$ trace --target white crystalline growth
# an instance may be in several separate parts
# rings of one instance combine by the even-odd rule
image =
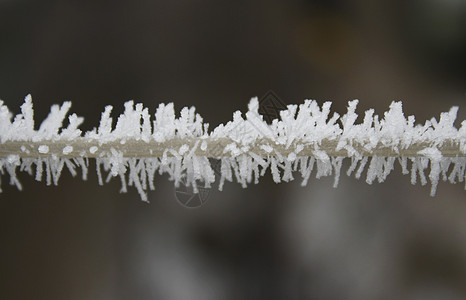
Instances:
[[[302,186],[306,185],[315,169],[316,178],[333,175],[337,187],[344,158],[352,160],[346,175],[354,174],[358,179],[367,168],[366,182],[371,184],[376,180],[383,183],[398,161],[404,174],[411,174],[411,181],[414,185],[419,178],[422,185],[431,182],[431,195],[435,194],[438,183],[441,179],[453,183],[465,181],[466,163],[466,120],[458,130],[454,125],[458,109],[454,107],[448,112],[442,113],[438,121],[434,118],[416,126],[414,116],[404,117],[401,102],[393,102],[381,118],[371,109],[365,112],[362,123],[357,124],[356,108],[359,100],[349,101],[347,113],[341,117],[336,113],[331,113],[331,102],[325,102],[321,107],[315,100],[306,100],[301,105],[290,105],[280,113],[280,117],[268,124],[258,112],[259,104],[257,97],[250,100],[246,114],[237,111],[233,115],[233,120],[208,131],[208,126],[194,108],[183,108],[177,117],[173,103],[159,105],[152,117],[148,109],[131,101],[125,102],[125,110],[113,127],[112,106],[107,106],[102,114],[99,127],[84,133],[78,128],[84,119],[73,114],[68,117],[68,126],[63,129],[63,123],[71,106],[70,102],[52,106],[50,113],[37,130],[34,129],[32,98],[29,94],[21,107],[21,113],[14,117],[5,105],[0,100],[0,147],[5,148],[12,142],[25,142],[17,153],[8,153],[0,158],[0,172],[10,174],[10,184],[22,188],[15,171],[25,171],[40,181],[44,177],[48,185],[57,184],[64,166],[75,176],[77,167],[82,168],[82,177],[86,180],[89,163],[87,154],[97,155],[95,160],[99,183],[103,184],[114,177],[119,177],[122,184],[121,192],[127,192],[127,186],[134,186],[143,200],[147,200],[147,190],[153,190],[155,174],[167,174],[176,185],[187,184],[197,191],[199,186],[210,187],[218,177],[220,191],[226,181],[236,181],[244,187],[259,180],[270,169],[273,180],[278,183],[291,181],[299,173],[302,178]],[[152,154],[154,149],[145,149],[146,156],[136,157],[127,156],[124,147],[134,141],[167,143],[176,139],[186,141],[182,146],[168,146],[162,150],[163,155],[155,158]],[[452,141],[458,144],[457,155],[444,156],[440,148]],[[76,153],[71,143],[79,139],[80,144],[89,145],[84,152]],[[397,154],[415,145],[423,145],[417,152],[407,156]],[[31,157],[28,145],[32,142],[37,144],[38,157]],[[124,146],[117,149],[105,150],[105,145],[116,143]],[[333,142],[339,155],[332,154],[327,145]],[[386,155],[376,152],[384,147],[396,155]],[[208,158],[216,158],[219,162],[218,170]],[[211,142],[224,139],[230,142],[224,145]],[[54,150],[53,143],[61,143],[58,151]],[[309,146],[314,147],[310,153],[303,150]],[[198,150],[212,155],[198,155]],[[107,175],[103,178],[102,168]],[[427,168],[431,170],[426,177]]]

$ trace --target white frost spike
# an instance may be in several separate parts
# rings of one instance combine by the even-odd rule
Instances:
[[[153,137],[156,141],[161,142],[174,138],[176,129],[175,122],[175,114],[174,107],[173,103],[166,104],[160,104],[156,111],[155,115],[155,119],[153,122]]]
[[[439,180],[441,169],[440,165],[443,159],[443,156],[441,152],[436,148],[430,147],[432,148],[425,148],[425,149],[418,152],[418,154],[424,155],[430,159],[431,169],[429,176],[432,185],[431,192],[431,196],[435,195],[436,190]]]
[[[98,130],[94,129],[93,131],[86,133],[86,137],[97,140],[102,144],[111,140],[111,136],[110,134],[112,130],[112,124],[113,120],[110,116],[113,107],[109,105],[110,106],[106,106],[104,111],[101,116],[100,124]]]
[[[18,155],[9,155],[5,160],[5,161],[0,162],[0,169],[3,174],[3,167],[4,165],[6,169],[10,176],[10,183],[11,185],[15,185],[19,190],[22,190],[22,187],[16,175],[16,169],[20,164],[20,159]]]
[[[78,128],[84,120],[84,118],[80,117],[79,118],[76,114],[72,114],[69,118],[69,123],[68,127],[61,132],[60,137],[60,138],[68,140],[72,140],[76,138],[81,136],[81,132]]]
[[[250,124],[251,130],[248,132],[253,132],[257,134],[252,137],[256,137],[267,138],[273,140],[275,139],[273,132],[269,127],[269,125],[264,121],[262,117],[258,112],[259,106],[259,102],[257,97],[253,97],[248,106],[249,111],[246,114],[247,120]],[[244,136],[245,139],[249,136]]]
[[[341,121],[343,126],[343,131],[341,137],[337,146],[337,151],[343,148],[347,149],[349,156],[355,156],[356,152],[353,147],[349,144],[353,139],[358,138],[358,130],[354,130],[355,125],[354,124],[357,118],[357,114],[355,113],[356,107],[358,103],[358,100],[354,100],[349,102],[348,107],[348,113],[341,117]]]
[[[66,116],[71,106],[71,102],[64,102],[61,107],[57,105],[53,105],[49,114],[46,119],[42,123],[37,134],[33,138],[34,141],[38,141],[49,140],[53,138],[59,138],[58,132],[61,127]]]
[[[11,118],[12,116],[7,107],[3,105],[3,101],[0,100],[0,124],[1,142],[3,143],[8,140],[16,140],[19,138],[18,133],[21,133],[20,137],[26,140],[31,140],[34,136],[36,134],[34,130],[33,108],[31,95],[27,95],[24,100],[24,104],[22,104],[21,109],[21,114],[17,115],[11,124]]]
[[[31,94],[27,95],[25,99],[25,103],[21,106],[21,109],[22,115],[15,117],[16,128],[14,129],[23,131],[25,135],[26,135],[30,138],[32,138],[34,134],[34,122],[33,115],[34,115]]]
[[[385,145],[389,145],[398,144],[402,138],[405,131],[406,131],[407,127],[406,128],[407,123],[402,110],[402,102],[393,102],[390,106],[390,110],[384,113],[384,119],[380,121],[381,126],[379,134],[381,142]]]
[[[343,160],[343,157],[336,157],[332,158],[332,165],[334,166],[335,170],[335,176],[334,183],[333,187],[336,188],[338,185],[340,176],[341,168]]]
[[[114,177],[119,175],[123,175],[126,171],[126,164],[127,160],[123,157],[123,153],[119,152],[112,148],[111,151],[111,156],[109,156],[109,160],[108,161],[111,167],[110,170],[110,174]]]
[[[122,184],[121,192],[125,192],[128,186],[134,186],[143,200],[147,200],[147,190],[154,190],[155,174],[167,174],[176,185],[185,184],[197,191],[200,186],[210,187],[219,177],[219,190],[223,189],[225,181],[236,181],[244,187],[259,180],[269,169],[276,183],[294,180],[297,171],[301,176],[303,186],[307,184],[316,164],[316,178],[334,175],[334,187],[338,184],[344,158],[350,158],[351,162],[346,173],[359,179],[367,168],[366,181],[371,185],[374,181],[383,182],[392,171],[397,160],[404,174],[410,174],[413,185],[419,179],[421,184],[432,183],[431,195],[435,194],[440,179],[453,183],[466,181],[466,121],[462,121],[460,129],[454,127],[458,106],[440,114],[439,122],[434,117],[421,125],[416,125],[414,116],[404,117],[401,102],[393,102],[380,119],[371,108],[365,112],[362,123],[356,123],[358,116],[356,112],[358,100],[349,101],[346,115],[340,116],[336,113],[331,114],[331,102],[326,102],[321,106],[314,100],[306,100],[300,105],[288,105],[271,124],[265,122],[259,112],[259,98],[251,99],[246,114],[236,111],[233,115],[233,120],[208,131],[208,126],[194,108],[182,108],[179,116],[176,115],[173,103],[158,105],[152,120],[148,109],[131,101],[126,102],[124,113],[117,117],[117,122],[113,128],[112,106],[106,106],[97,129],[83,133],[79,128],[84,119],[72,113],[68,118],[70,124],[64,129],[63,124],[72,103],[66,102],[62,105],[53,105],[50,113],[36,131],[34,126],[32,98],[29,94],[21,107],[21,113],[14,117],[4,103],[0,100],[0,174],[9,173],[11,184],[21,187],[15,171],[22,171],[35,176],[36,180],[45,179],[46,184],[57,184],[65,166],[74,177],[77,173],[76,168],[81,168],[83,180],[87,178],[88,158],[95,158],[99,184],[103,184],[102,171],[106,173],[106,182],[118,176]],[[220,160],[220,170],[214,169],[208,158]]]

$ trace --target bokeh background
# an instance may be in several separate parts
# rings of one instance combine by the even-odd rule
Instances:
[[[228,183],[223,192],[211,191],[208,202],[199,209],[186,209],[176,202],[173,185],[164,175],[156,178],[156,191],[149,193],[150,204],[142,202],[135,190],[120,195],[118,179],[101,188],[92,169],[87,183],[66,173],[57,187],[47,187],[28,176],[21,176],[24,192],[9,186],[7,176],[2,176],[3,192],[0,196],[0,299],[466,299],[466,198],[463,184],[440,184],[436,198],[429,197],[430,187],[411,186],[409,176],[402,176],[397,168],[384,184],[370,184],[343,176],[337,189],[332,188],[333,178],[312,179],[306,188],[300,187],[299,182],[275,185],[268,175],[258,184],[243,190],[238,184]],[[332,100],[335,111],[344,114],[347,101],[360,98],[359,113],[373,106],[380,115],[393,100],[403,100],[405,114],[415,114],[419,123],[453,106],[460,105],[459,120],[466,119],[466,2],[462,0],[360,0],[220,1],[210,0],[138,1],[0,0],[0,98],[17,114],[25,94],[32,93],[37,123],[46,117],[51,104],[72,99],[74,112],[87,118],[81,129],[89,130],[96,126],[105,105],[114,104],[114,115],[123,111],[123,102],[132,99],[154,109],[162,102],[174,102],[176,107],[194,106],[212,127],[231,119],[235,110],[246,110],[249,99],[273,90],[285,104],[300,103],[305,99]]]

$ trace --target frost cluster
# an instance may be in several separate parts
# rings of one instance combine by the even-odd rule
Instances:
[[[404,117],[401,102],[393,102],[381,118],[371,109],[365,112],[361,123],[356,123],[358,116],[355,111],[359,100],[350,101],[346,115],[330,114],[331,101],[319,106],[315,100],[306,100],[300,105],[288,105],[286,110],[280,111],[280,117],[267,124],[258,112],[259,102],[257,98],[251,99],[246,114],[236,111],[232,120],[209,131],[208,126],[194,108],[184,108],[176,115],[173,103],[159,105],[153,118],[146,107],[129,101],[125,103],[125,110],[113,126],[112,106],[107,106],[102,114],[99,127],[84,133],[78,128],[84,119],[75,114],[67,115],[72,103],[66,102],[62,105],[53,105],[47,118],[35,129],[31,96],[27,95],[20,114],[14,116],[0,100],[0,173],[9,173],[10,183],[22,189],[16,174],[17,169],[35,175],[36,181],[45,177],[47,185],[57,184],[62,170],[65,166],[74,177],[77,173],[76,168],[82,168],[82,177],[86,180],[90,157],[87,152],[75,153],[72,143],[90,144],[88,153],[97,154],[95,161],[100,185],[114,177],[120,177],[122,185],[121,191],[126,192],[128,186],[135,186],[143,200],[147,200],[146,190],[154,188],[155,173],[166,174],[178,185],[182,182],[192,186],[195,192],[200,184],[209,187],[219,178],[219,189],[222,190],[225,181],[236,181],[244,187],[253,182],[257,183],[269,168],[275,183],[291,181],[298,172],[302,178],[302,185],[305,186],[314,170],[317,178],[333,175],[337,186],[344,158],[350,160],[347,175],[353,174],[359,179],[366,170],[366,182],[371,184],[376,180],[382,183],[394,168],[396,161],[400,164],[403,174],[411,174],[411,182],[415,184],[418,177],[423,185],[431,181],[431,195],[435,194],[438,181],[464,182],[466,172],[466,121],[462,122],[459,129],[454,126],[458,109],[454,107],[447,112],[441,114],[439,120],[433,118],[422,124],[415,124],[415,116]],[[148,144],[145,157],[132,157],[122,149],[132,141],[142,141]],[[161,149],[150,149],[151,142],[168,144],[174,140],[187,140],[181,147],[169,147]],[[441,149],[447,143],[457,145],[457,155],[444,156]],[[122,145],[118,150],[101,151],[100,147],[116,142]],[[416,144],[420,150],[409,157],[402,155],[404,149],[408,149]],[[18,153],[8,153],[7,148],[12,143],[22,144]],[[333,142],[336,146],[333,150],[345,154],[334,156],[326,147],[327,142]],[[390,155],[369,154],[381,148],[390,149]],[[220,169],[215,171],[209,157],[220,160]],[[37,147],[37,157],[31,157],[30,146]],[[311,155],[302,151],[309,146],[313,146]],[[54,149],[54,143],[65,145],[58,150]],[[229,141],[224,147],[214,141]],[[158,156],[150,155],[156,150],[164,154]],[[63,129],[63,123],[68,116],[67,127]],[[104,181],[102,170],[107,174]]]

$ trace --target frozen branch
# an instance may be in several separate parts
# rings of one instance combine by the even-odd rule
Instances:
[[[447,180],[452,183],[464,181],[466,165],[466,121],[462,122],[459,129],[454,126],[458,108],[454,107],[448,112],[442,113],[438,121],[434,118],[416,126],[414,116],[404,117],[401,102],[393,102],[382,119],[371,109],[365,112],[362,122],[355,124],[357,100],[349,101],[347,113],[340,117],[336,112],[330,117],[330,101],[319,106],[316,101],[307,100],[301,105],[290,105],[269,125],[258,112],[258,98],[252,98],[245,116],[239,111],[234,113],[233,120],[210,131],[194,108],[183,108],[177,118],[172,103],[159,105],[152,121],[148,109],[131,101],[125,103],[125,112],[119,116],[114,127],[111,115],[112,106],[107,106],[103,112],[99,127],[84,133],[78,128],[84,119],[74,114],[70,115],[67,128],[61,128],[71,106],[69,101],[60,106],[54,104],[49,115],[36,131],[34,124],[32,100],[29,94],[15,119],[4,104],[0,100],[0,172],[9,174],[11,183],[22,188],[16,176],[17,169],[35,174],[37,180],[41,180],[44,172],[47,184],[57,184],[64,165],[75,176],[77,167],[81,167],[86,178],[89,158],[95,158],[99,182],[103,184],[101,166],[108,172],[107,181],[116,176],[121,177],[122,191],[126,191],[126,185],[135,185],[143,200],[147,200],[146,190],[154,188],[153,181],[155,173],[168,173],[177,186],[183,180],[196,191],[199,182],[208,187],[219,177],[219,189],[223,188],[223,182],[235,180],[245,187],[252,182],[256,183],[269,167],[275,183],[293,180],[293,172],[299,171],[303,179],[302,185],[306,185],[315,166],[317,178],[334,174],[336,187],[344,157],[352,160],[347,172],[348,176],[354,172],[358,179],[367,168],[366,182],[370,184],[375,180],[383,182],[393,169],[396,161],[400,163],[403,174],[411,173],[411,183],[416,183],[418,176],[422,184],[428,183],[424,171],[430,167],[428,178],[432,185],[431,194],[434,195],[439,179]],[[219,160],[220,170],[212,166],[212,158]]]
[[[205,151],[198,146],[193,154],[212,158],[227,157],[232,157],[232,153],[224,151],[228,145],[235,144],[235,140],[224,138],[215,139],[211,138],[197,138],[175,139],[164,142],[133,140],[118,140],[101,144],[98,141],[77,136],[73,141],[47,140],[38,142],[26,141],[8,141],[2,144],[0,150],[0,158],[5,158],[11,155],[19,155],[24,158],[52,157],[73,158],[85,157],[90,158],[100,158],[110,156],[113,149],[122,154],[123,157],[133,158],[142,157],[162,157],[165,149],[178,149],[184,145],[191,149],[197,144],[206,143]],[[425,157],[420,152],[431,145],[427,142],[414,143],[404,148],[401,142],[397,147],[387,146],[379,143],[369,151],[363,143],[355,142],[352,146],[353,150],[360,155],[370,157],[374,156],[395,157],[405,156],[410,157]],[[248,151],[261,156],[276,156],[275,151],[285,156],[296,152],[297,145],[304,145],[299,142],[294,142],[288,148],[284,145],[276,144],[270,139],[255,140]],[[340,140],[324,140],[319,144],[307,145],[299,152],[299,156],[314,156],[316,150],[325,151],[329,156],[348,157],[353,156],[345,149],[337,149]],[[436,147],[444,157],[465,157],[464,153],[460,151],[460,143],[455,140],[446,140]],[[274,148],[273,153],[263,150],[270,146]],[[167,156],[174,156],[171,152],[167,152]]]

